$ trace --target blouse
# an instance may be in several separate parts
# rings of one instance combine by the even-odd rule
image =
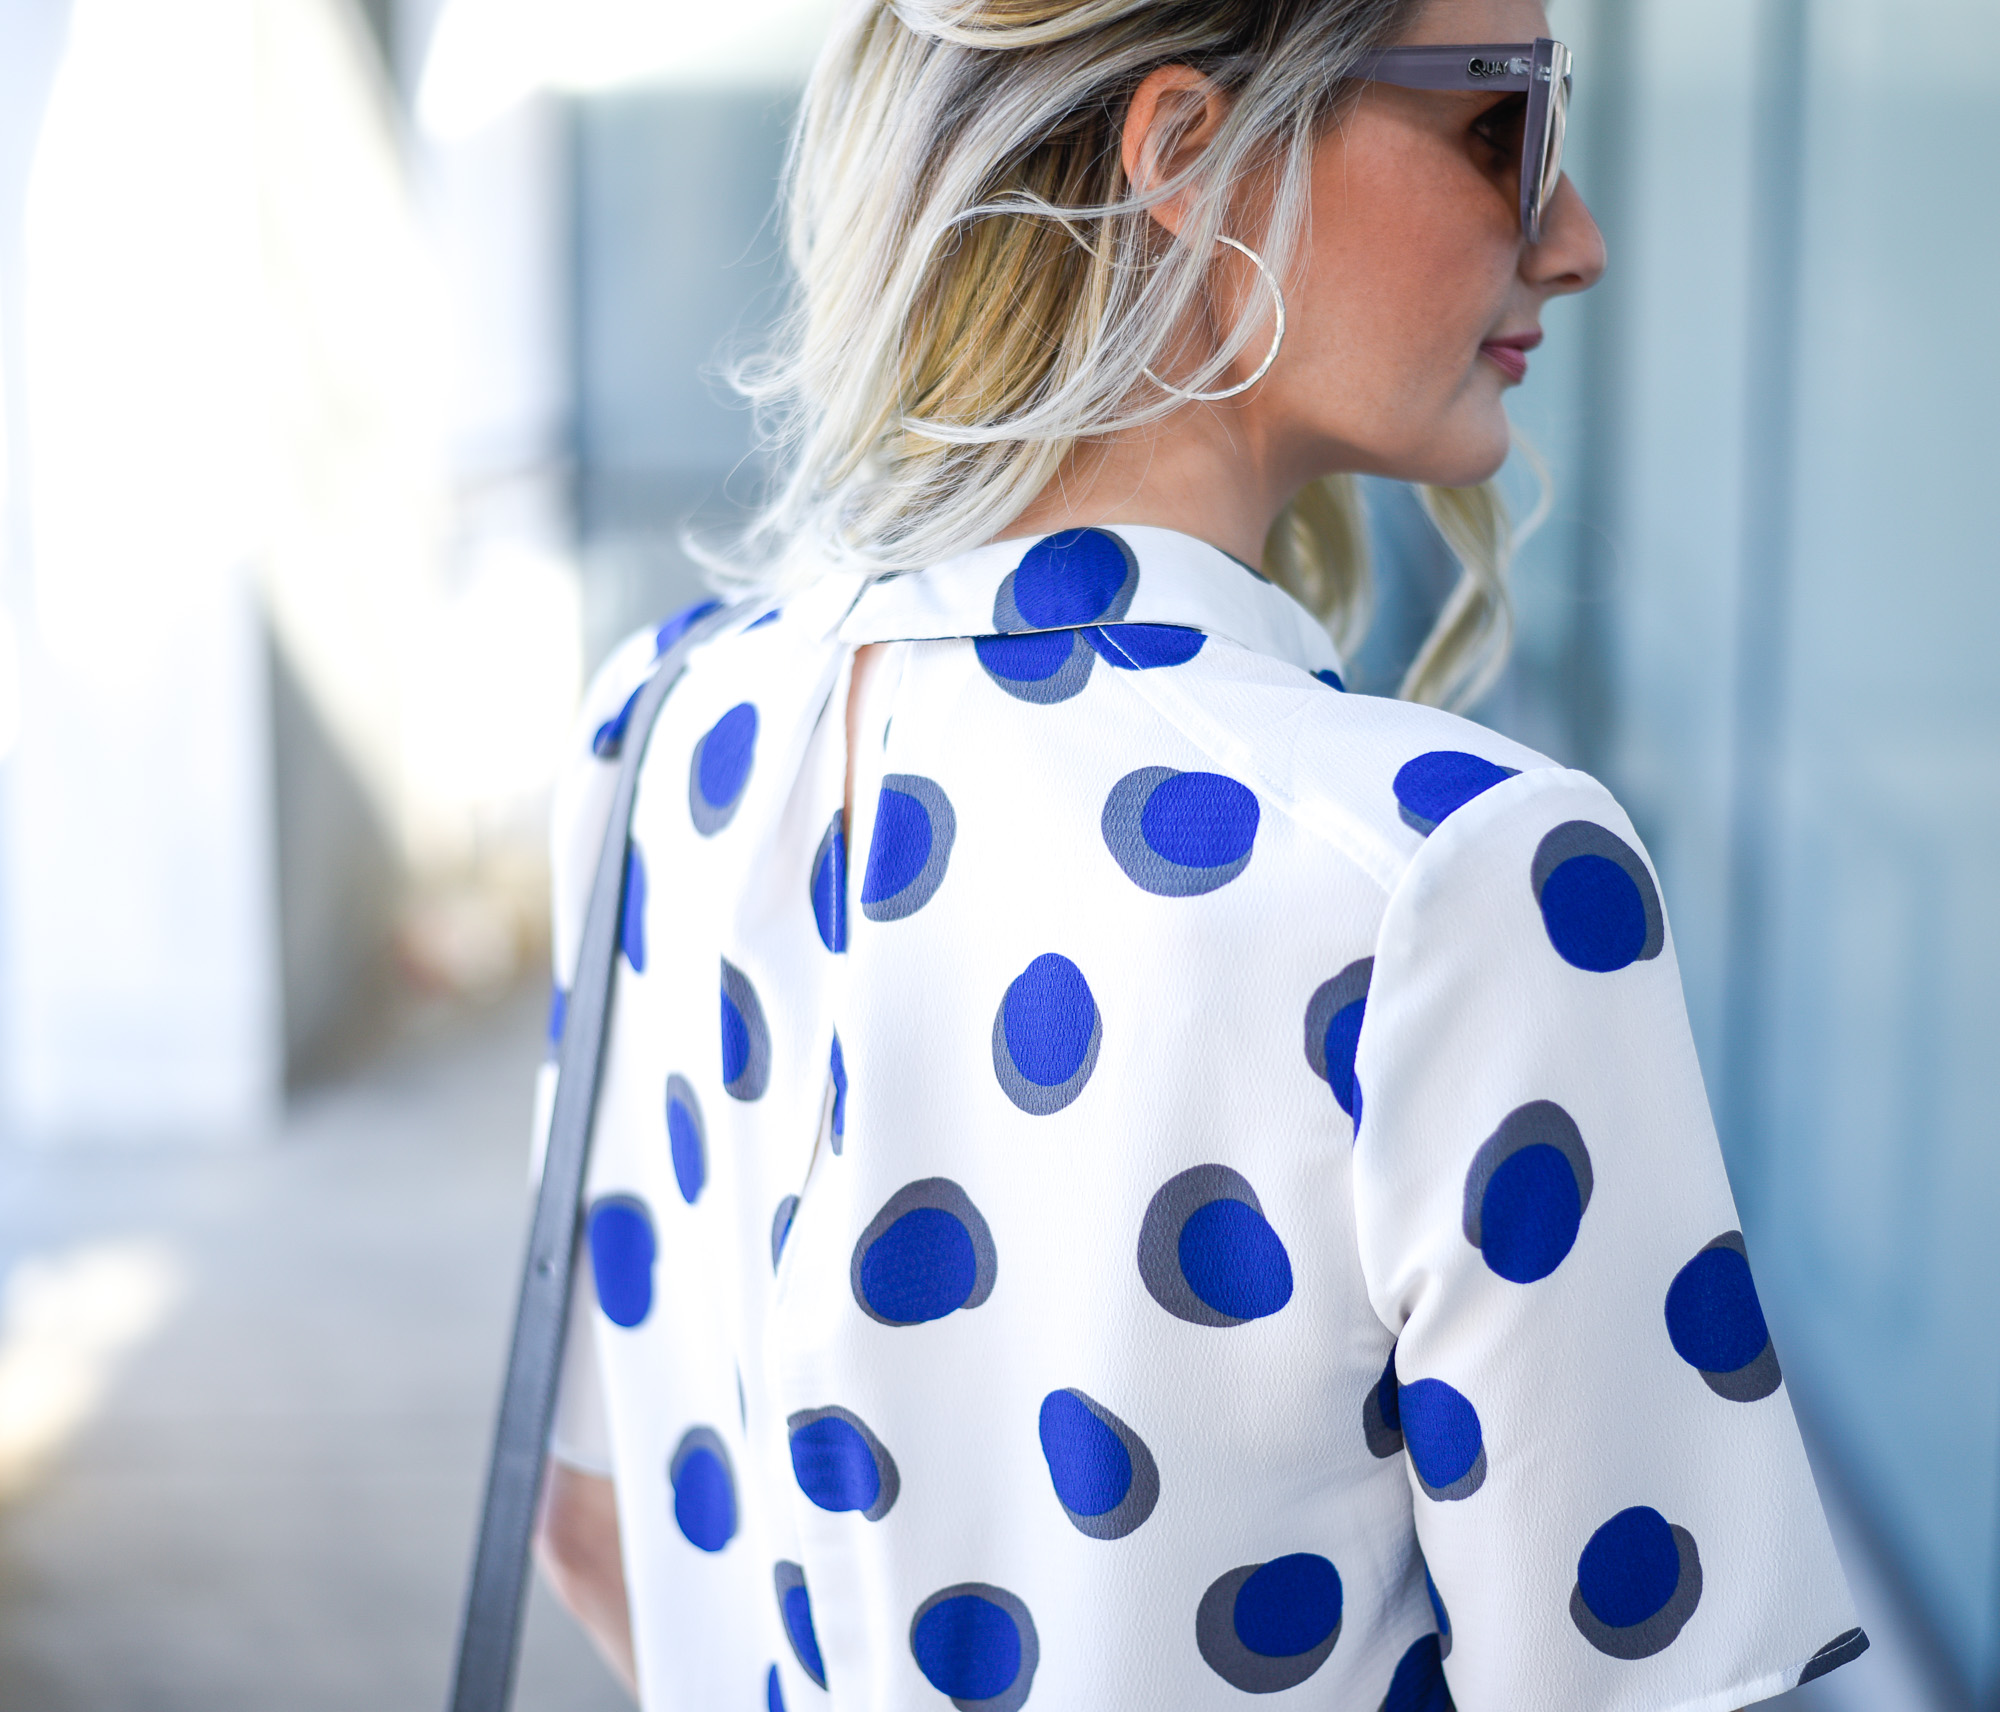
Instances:
[[[1716,1146],[1657,880],[1630,822],[1601,785],[1485,728],[1428,708],[1345,693],[1325,630],[1286,593],[1220,551],[1173,531],[1118,526],[991,544],[914,575],[822,581],[699,647],[657,721],[640,775],[574,1320],[553,1454],[614,1477],[645,1712],[1232,1709],[1254,1694],[1332,1712],[1727,1712],[1825,1672],[1865,1647],[1817,1499]],[[593,684],[554,816],[557,1033],[630,701],[687,615],[619,649]],[[848,696],[856,648],[883,645],[859,713],[847,825]]]

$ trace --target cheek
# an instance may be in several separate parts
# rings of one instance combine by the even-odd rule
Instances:
[[[1349,150],[1343,171],[1316,173],[1314,216],[1300,298],[1301,346],[1314,372],[1310,383],[1375,421],[1353,425],[1368,439],[1420,436],[1469,391],[1483,400],[1494,390],[1484,386],[1476,348],[1503,308],[1518,262],[1511,231],[1496,232],[1493,189],[1476,179],[1466,186],[1463,164],[1413,159],[1411,149]]]

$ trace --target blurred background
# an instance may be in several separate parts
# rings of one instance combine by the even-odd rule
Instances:
[[[68,1712],[431,1707],[440,1704],[523,1226],[526,1135],[546,983],[544,820],[552,771],[582,679],[618,637],[702,593],[680,529],[741,514],[763,479],[749,421],[715,373],[767,327],[783,288],[773,195],[791,110],[830,0],[0,0],[0,1708]],[[1608,231],[1613,271],[1590,297],[1559,304],[1515,414],[1553,473],[1553,515],[1521,557],[1517,662],[1479,716],[1614,785],[1663,872],[1699,1043],[1761,1286],[1875,1649],[1795,1699],[1804,1712],[2000,1709],[2000,1142],[1990,1089],[2000,1057],[2000,550],[1995,546],[2000,9],[1990,0],[1554,0],[1580,69],[1569,167]],[[1354,679],[1393,685],[1448,584],[1451,566],[1406,492],[1375,483],[1384,606]],[[623,1699],[566,1619],[536,1599],[522,1706],[615,1708]]]

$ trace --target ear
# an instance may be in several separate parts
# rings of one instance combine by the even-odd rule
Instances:
[[[1121,138],[1121,158],[1126,178],[1138,192],[1149,191],[1185,170],[1215,138],[1228,114],[1231,101],[1213,80],[1190,65],[1174,64],[1157,68],[1142,81],[1128,105]],[[1177,237],[1186,216],[1186,198],[1177,194],[1151,208],[1152,219]]]

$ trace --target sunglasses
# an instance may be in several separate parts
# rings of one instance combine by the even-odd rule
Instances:
[[[1531,43],[1405,46],[1376,51],[1358,62],[1356,77],[1415,90],[1526,93],[1520,178],[1520,224],[1528,244],[1540,242],[1543,215],[1559,181],[1572,79],[1572,55],[1564,43],[1541,37]]]

